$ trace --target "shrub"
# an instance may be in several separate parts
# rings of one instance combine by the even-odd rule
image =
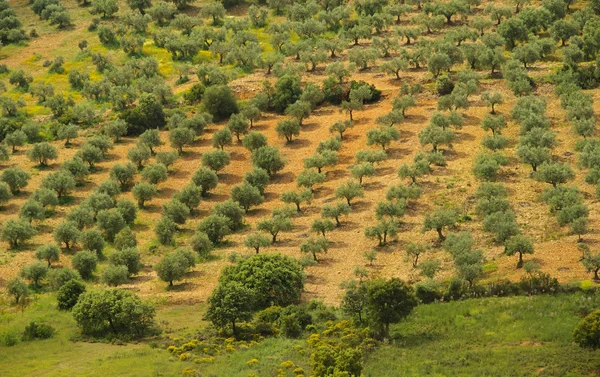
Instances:
[[[415,295],[417,299],[421,302],[425,304],[434,302],[442,299],[443,296],[439,289],[439,285],[433,279],[429,279],[415,284]]]
[[[279,113],[283,113],[288,106],[298,100],[301,96],[300,77],[292,75],[285,75],[278,79],[275,85],[275,92],[273,95],[272,104],[274,109]]]
[[[66,283],[70,280],[79,280],[82,278],[77,271],[70,268],[62,267],[64,268],[55,268],[50,270],[48,274],[48,279],[50,286],[52,290],[56,291],[62,287]]]
[[[596,310],[588,315],[583,319],[580,322],[577,326],[573,334],[574,341],[583,348],[587,348],[596,349],[600,348],[600,310]]]
[[[52,337],[56,330],[51,326],[47,324],[43,323],[37,323],[33,321],[25,327],[22,337],[23,341],[29,341],[37,339],[48,339]]]
[[[73,308],[77,302],[81,294],[85,292],[86,288],[84,284],[76,280],[73,279],[68,281],[58,290],[57,294],[58,308],[61,310],[69,310]]]
[[[83,293],[72,310],[73,314],[78,326],[84,334],[95,336],[105,336],[109,334],[118,337],[122,336],[129,337],[143,337],[153,325],[155,313],[154,307],[150,304],[141,300],[133,292],[117,289],[108,289],[106,290],[94,290]]]
[[[442,96],[451,94],[454,88],[454,84],[452,80],[447,76],[441,76],[437,78],[436,83],[436,90],[438,94],[438,95]]]

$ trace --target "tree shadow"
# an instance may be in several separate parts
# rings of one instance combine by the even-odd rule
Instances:
[[[392,175],[395,173],[395,169],[391,167],[378,167],[380,168],[376,168],[376,176],[380,177],[378,176]]]
[[[336,169],[325,173],[328,181],[335,181],[349,176],[349,173],[347,169]]]
[[[309,123],[303,123],[303,125],[301,127],[302,131],[304,131],[308,132],[316,130],[320,128],[322,126],[317,122],[311,122]]]
[[[365,182],[363,179],[363,187],[365,190],[366,191],[370,191],[379,190],[385,188],[385,185],[380,182],[376,181],[372,182]]]
[[[172,188],[168,187],[163,187],[158,190],[158,194],[153,198],[167,199],[172,197],[176,190]]]
[[[251,218],[260,218],[268,216],[268,215],[272,212],[265,208],[251,208],[246,215],[246,217]]]
[[[219,183],[223,183],[227,185],[231,185],[242,181],[242,177],[241,176],[230,173],[221,173],[218,175],[219,179]]]
[[[245,161],[249,159],[242,153],[235,151],[231,151],[230,154],[230,159],[233,161]]]
[[[307,139],[296,139],[294,140],[286,143],[285,146],[286,148],[293,149],[293,150],[307,147],[310,145],[310,141]]]
[[[291,172],[287,172],[283,173],[278,173],[271,177],[271,181],[270,184],[287,184],[295,181],[295,177],[293,173]]]

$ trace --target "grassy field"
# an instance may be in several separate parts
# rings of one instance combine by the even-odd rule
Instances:
[[[483,376],[586,376],[597,375],[600,371],[600,352],[583,350],[572,342],[572,331],[581,318],[578,313],[581,307],[587,306],[592,299],[577,295],[547,296],[480,299],[419,306],[408,320],[394,328],[396,339],[394,344],[382,346],[369,358],[364,372],[365,376]]]
[[[557,296],[542,296],[478,299],[418,306],[408,319],[392,328],[392,341],[380,346],[366,358],[363,375],[367,377],[390,376],[592,376],[600,374],[600,351],[584,350],[572,343],[572,331],[581,318],[580,312],[598,305],[600,297],[561,294]],[[180,361],[168,352],[164,345],[176,339],[189,340],[207,324],[202,321],[203,305],[158,306],[158,324],[164,330],[162,336],[139,343],[122,345],[103,343],[74,342],[70,339],[76,335],[70,313],[56,311],[53,295],[45,295],[21,312],[3,313],[0,318],[1,335],[8,333],[18,334],[30,320],[43,320],[57,328],[57,333],[53,339],[19,343],[12,347],[0,346],[0,366],[4,376],[110,376],[168,376],[179,375],[185,370],[200,376],[275,376],[280,368],[292,376],[292,369],[299,367],[306,371],[310,370],[306,339],[270,338],[248,347],[237,347],[234,351],[220,353],[210,362]],[[282,368],[281,364],[289,360],[294,367]]]

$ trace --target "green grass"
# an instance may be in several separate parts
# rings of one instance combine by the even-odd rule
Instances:
[[[419,306],[406,321],[393,327],[393,341],[379,346],[365,361],[363,376],[540,376],[596,376],[600,367],[600,351],[584,350],[572,343],[572,331],[581,318],[578,314],[583,307],[597,307],[600,297],[586,298],[579,294],[571,295],[479,299]],[[166,350],[167,345],[190,340],[208,324],[202,320],[204,309],[202,304],[165,306],[158,302],[157,321],[163,332],[160,338],[132,344],[120,345],[107,343],[73,342],[72,338],[77,335],[75,323],[70,313],[57,311],[53,293],[37,297],[23,312],[5,310],[0,313],[0,340],[8,333],[19,334],[31,320],[44,321],[55,327],[57,332],[53,339],[19,343],[11,348],[0,344],[0,367],[3,376],[174,376],[186,369],[195,371],[204,376],[276,376],[283,362],[290,361],[293,367],[283,368],[291,377],[293,368],[300,367],[309,375],[310,353],[305,339],[270,338],[255,344],[234,344],[234,351],[223,350],[212,359],[193,357],[186,361],[180,361]]]
[[[276,376],[281,364],[287,361],[291,361],[295,367],[284,368],[288,370],[288,375],[292,376],[291,371],[296,367],[300,367],[306,372],[310,371],[308,363],[308,353],[305,349],[307,343],[303,340],[293,340],[281,338],[271,338],[245,349],[236,350],[230,353],[217,356],[212,363],[204,363],[199,367],[193,363],[182,363],[189,364],[188,368],[196,369],[200,371],[201,375],[212,376],[247,377],[251,375],[260,376]],[[259,360],[256,363],[248,362],[254,359]]]
[[[407,321],[394,327],[395,343],[379,347],[367,360],[364,376],[550,376],[580,376],[597,375],[600,364],[600,351],[583,350],[572,342],[572,331],[581,319],[577,313],[584,300],[580,295],[549,296],[476,299],[448,303],[419,306]]]
[[[19,334],[30,321],[43,321],[53,326],[56,330],[55,336],[50,339],[19,343],[11,348],[0,344],[0,369],[3,376],[163,376],[179,375],[185,367],[184,363],[176,362],[163,347],[151,348],[151,341],[134,344],[121,345],[105,343],[72,342],[72,338],[77,335],[76,325],[70,313],[57,311],[55,296],[47,294],[39,297],[22,312],[0,312],[0,340],[6,333]],[[197,329],[204,325],[200,324],[202,316],[198,313],[204,311],[195,306],[183,305],[158,310],[158,319],[169,333],[165,336],[188,335],[190,327]]]

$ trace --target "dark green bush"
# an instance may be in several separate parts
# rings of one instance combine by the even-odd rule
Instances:
[[[47,339],[52,337],[56,330],[51,326],[47,324],[43,323],[37,323],[33,321],[28,325],[26,326],[22,336],[23,341],[28,341],[38,339]]]
[[[86,288],[84,284],[77,280],[69,280],[58,290],[57,294],[58,308],[61,310],[70,310],[77,302],[80,295],[85,292]]]
[[[381,91],[377,89],[374,85],[361,80],[362,81],[351,81],[350,83],[350,87],[348,91],[347,99],[349,99],[349,95],[350,91],[357,89],[363,86],[368,86],[371,92],[371,96],[363,101],[365,102],[363,103],[370,103],[377,102],[381,97]]]
[[[454,84],[451,79],[447,76],[441,76],[437,79],[436,84],[436,89],[437,93],[441,96],[451,94],[454,88]]]

